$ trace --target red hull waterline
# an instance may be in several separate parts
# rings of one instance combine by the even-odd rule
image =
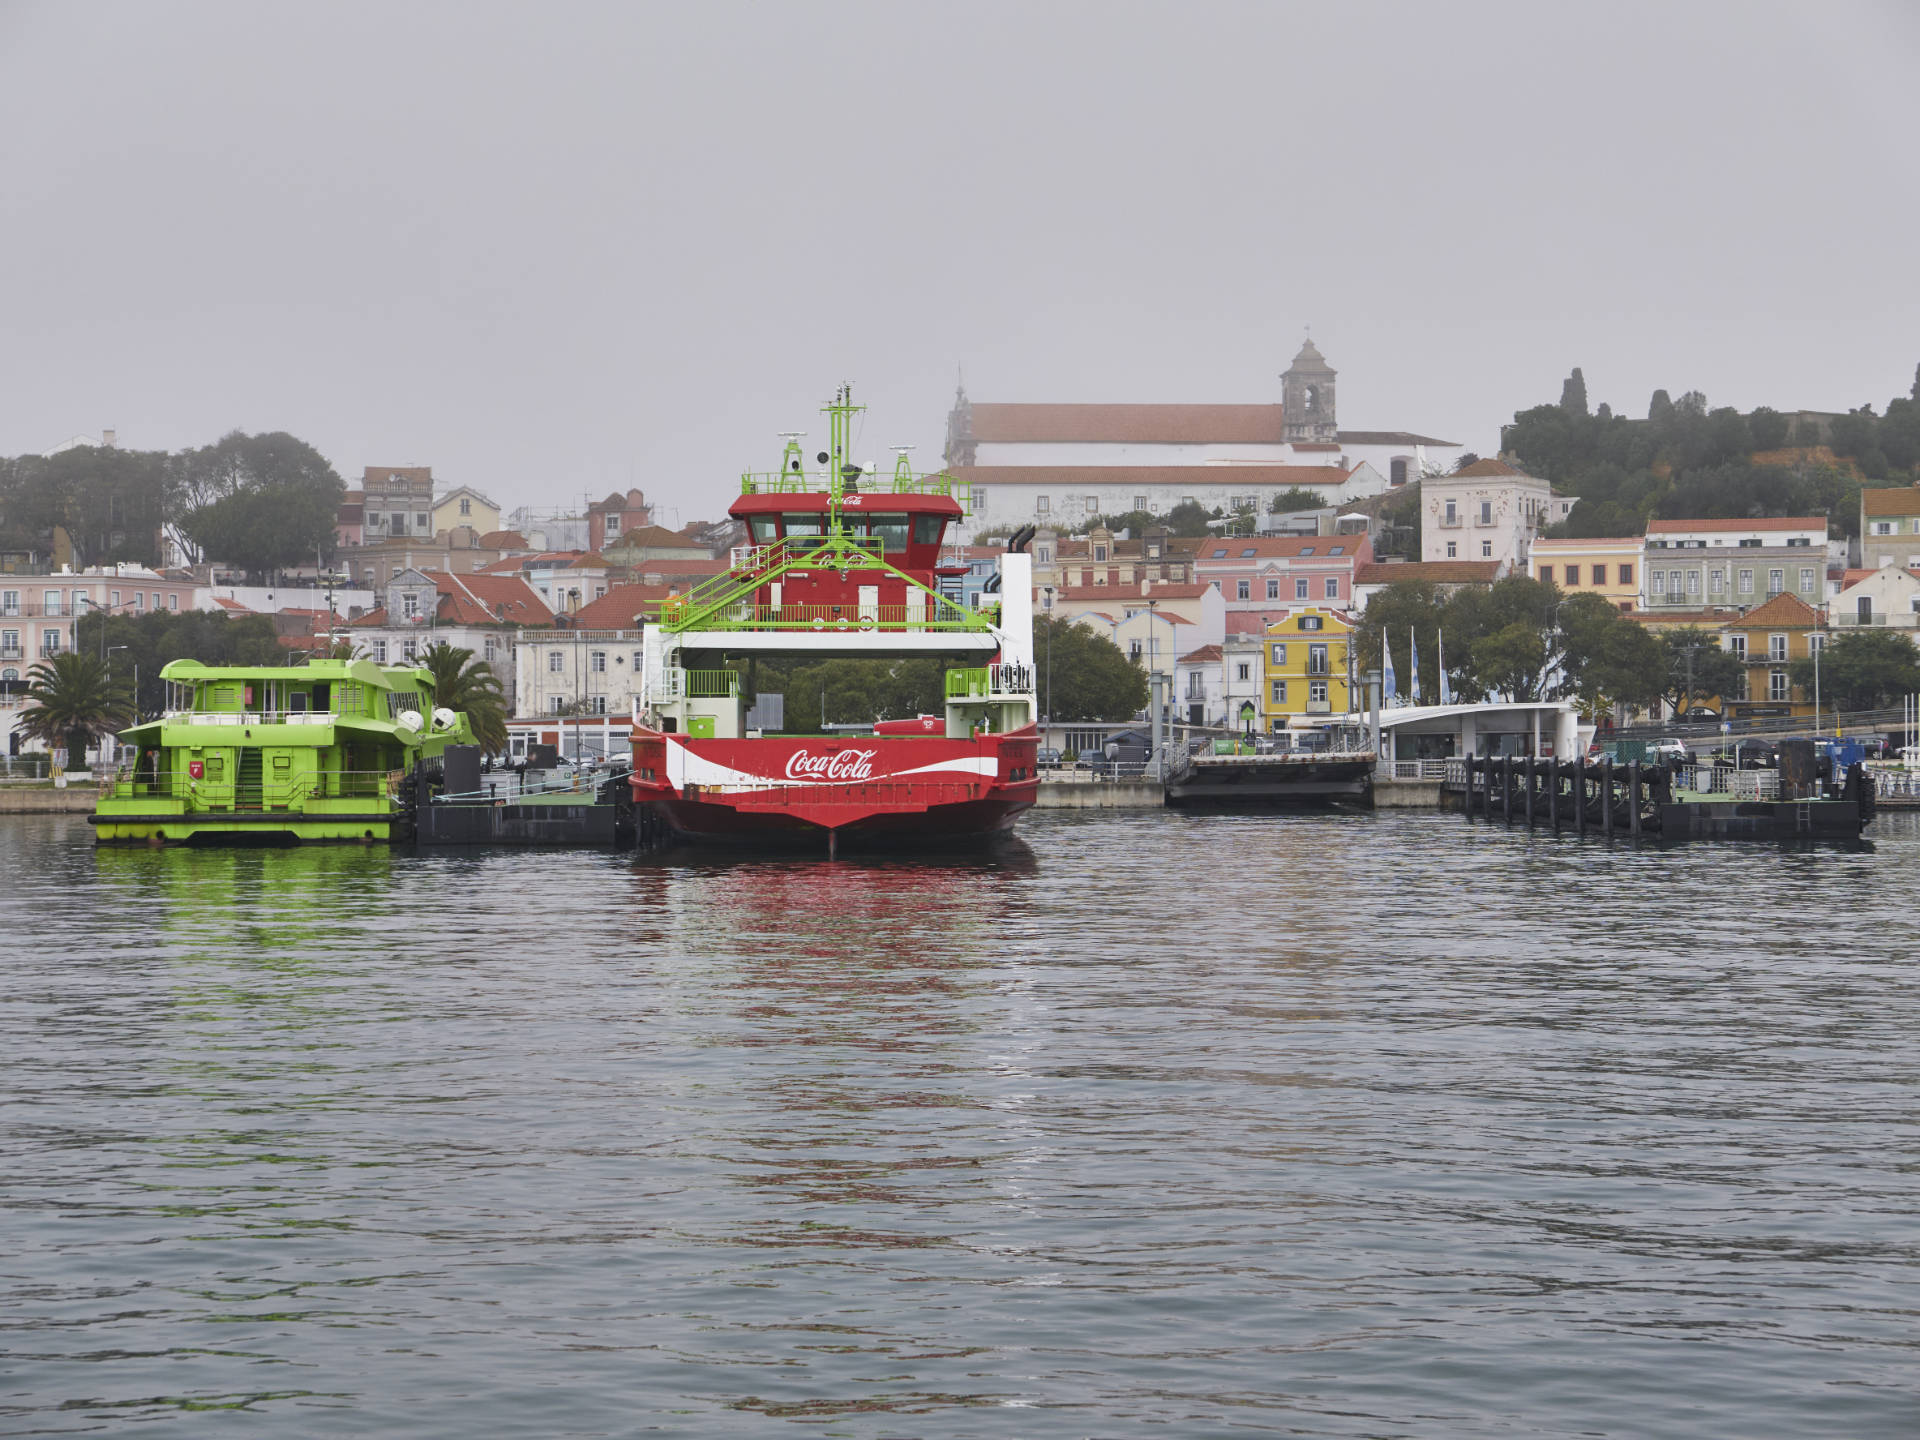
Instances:
[[[943,845],[984,840],[1010,832],[1018,815],[1036,803],[1035,727],[963,740],[916,736],[792,737],[710,740],[640,728],[634,730],[633,792],[636,804],[652,804],[678,837],[694,841],[777,846],[854,844]]]

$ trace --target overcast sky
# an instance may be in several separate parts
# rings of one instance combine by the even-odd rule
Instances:
[[[32,451],[109,426],[131,447],[176,449],[242,430],[286,429],[314,443],[351,479],[367,464],[419,463],[513,503],[553,504],[638,484],[680,521],[720,515],[743,468],[771,468],[782,429],[824,430],[816,406],[844,378],[870,406],[860,451],[910,443],[935,466],[959,366],[976,401],[1272,401],[1306,326],[1338,372],[1343,426],[1418,429],[1489,453],[1515,407],[1555,399],[1569,367],[1583,365],[1591,398],[1639,416],[1653,388],[1702,389],[1714,405],[1843,408],[1907,392],[1920,359],[1919,6],[1910,3],[1566,5],[915,4],[102,4],[0,0],[1,454]]]

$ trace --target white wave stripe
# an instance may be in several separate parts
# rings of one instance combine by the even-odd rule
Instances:
[[[808,777],[793,779],[739,770],[690,751],[677,740],[669,737],[667,764],[669,780],[677,787],[693,784],[705,787],[725,787],[762,790],[776,788],[807,788],[867,782]],[[874,781],[941,774],[992,777],[998,774],[998,759],[992,756],[962,756],[867,778]]]

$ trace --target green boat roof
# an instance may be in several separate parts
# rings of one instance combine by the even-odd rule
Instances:
[[[192,659],[177,659],[164,666],[161,672],[162,679],[183,683],[199,681],[283,681],[305,678],[324,681],[352,680],[390,691],[404,684],[432,683],[431,672],[421,667],[383,667],[369,660],[314,659],[301,666],[209,666]]]

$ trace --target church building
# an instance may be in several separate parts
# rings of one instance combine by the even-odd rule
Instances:
[[[961,387],[949,417],[945,462],[970,499],[972,533],[1029,523],[1066,532],[1084,529],[1094,516],[1143,511],[1161,515],[1186,501],[1230,511],[1249,506],[1264,514],[1272,497],[1294,487],[1317,493],[1327,506],[1375,495],[1451,466],[1463,449],[1458,443],[1403,431],[1340,430],[1336,407],[1336,372],[1309,339],[1282,378],[1279,404],[1107,404],[973,403]]]

